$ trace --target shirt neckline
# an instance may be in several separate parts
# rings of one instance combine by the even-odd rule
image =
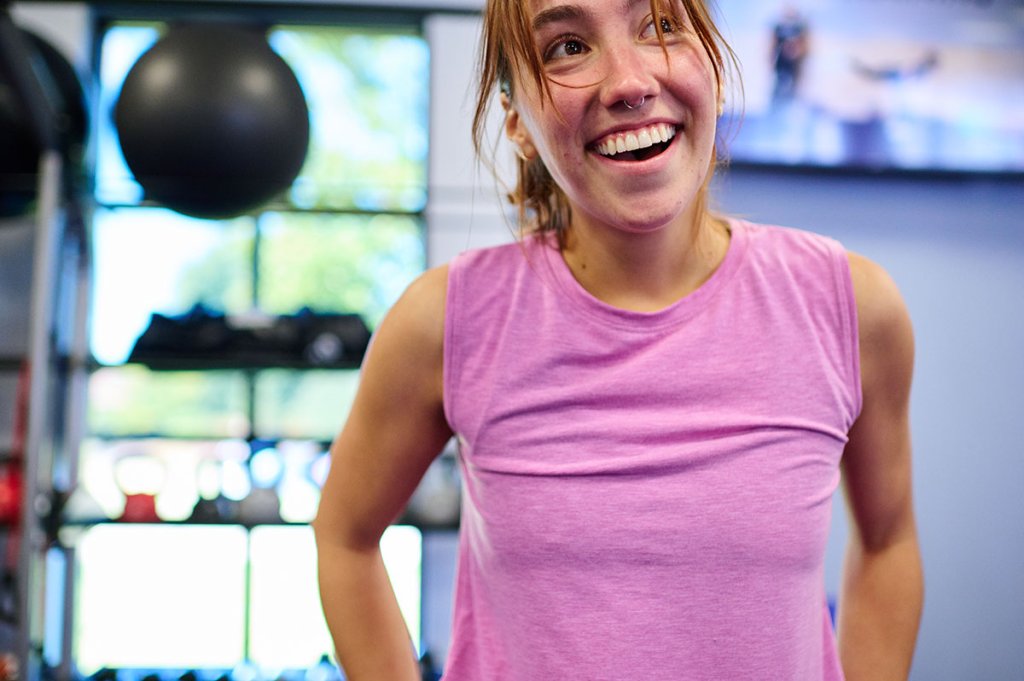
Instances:
[[[559,290],[568,297],[572,304],[571,308],[602,324],[634,331],[648,331],[676,325],[687,321],[707,307],[708,302],[719,292],[741,264],[748,242],[747,224],[740,220],[727,218],[731,236],[725,256],[717,268],[700,287],[666,307],[652,312],[643,312],[628,310],[611,305],[595,297],[577,281],[564,259],[554,239],[539,237],[537,242],[552,279]]]

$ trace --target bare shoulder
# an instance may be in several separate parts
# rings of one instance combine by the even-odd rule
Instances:
[[[375,331],[362,366],[361,391],[362,402],[378,405],[382,409],[399,397],[407,402],[417,401],[427,409],[435,409],[441,400],[443,376],[444,325],[447,288],[447,266],[442,266],[428,270],[411,283],[385,316]]]
[[[443,310],[444,301],[447,291],[447,283],[449,266],[446,264],[426,270],[410,284],[403,297],[412,299],[417,303],[438,306]]]
[[[880,265],[861,255],[849,252],[848,256],[857,310],[862,369],[865,391],[873,384],[886,383],[892,388],[891,382],[909,383],[914,353],[914,340],[911,320],[903,298],[894,280]]]
[[[416,354],[442,351],[443,345],[445,306],[447,291],[448,266],[444,265],[427,270],[411,283],[383,320],[374,340],[374,344],[393,343],[405,347]]]

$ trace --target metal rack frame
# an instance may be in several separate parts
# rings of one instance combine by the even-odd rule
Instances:
[[[0,2],[0,65],[25,109],[41,154],[38,167],[27,359],[30,373],[24,448],[21,518],[17,528],[20,544],[16,579],[18,626],[15,654],[21,678],[33,681],[43,676],[43,618],[47,588],[46,553],[55,543],[53,520],[77,475],[75,453],[84,425],[86,338],[88,307],[89,251],[79,210],[68,210],[68,193],[65,181],[65,164],[58,137],[56,109],[48,94],[54,90],[46,74],[33,68],[32,57],[21,32],[9,16],[9,2]],[[65,547],[65,573],[62,586],[65,604],[59,665],[52,670],[57,679],[71,679],[70,638],[72,597],[68,587],[72,574],[73,549]],[[70,295],[69,309],[61,310],[62,295]],[[64,467],[63,474],[56,475],[55,462],[59,460]],[[65,339],[66,349],[57,347]]]

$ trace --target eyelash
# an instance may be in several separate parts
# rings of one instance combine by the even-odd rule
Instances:
[[[664,34],[677,32],[680,28],[679,23],[669,16],[662,16],[657,20],[660,21],[662,32]],[[647,25],[653,29],[655,21],[652,17]],[[645,26],[645,32],[647,29]]]
[[[579,43],[585,52],[587,49],[583,40],[574,34],[563,34],[554,40],[544,52],[543,57],[546,62],[555,58],[553,54],[556,50],[565,46],[570,43]],[[574,55],[565,55],[568,56],[576,56]]]

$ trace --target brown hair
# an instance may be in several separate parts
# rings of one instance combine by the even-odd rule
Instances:
[[[478,157],[483,158],[485,125],[496,86],[511,98],[514,73],[531,73],[543,101],[550,98],[549,84],[544,75],[541,57],[531,34],[531,20],[527,10],[528,0],[487,0],[483,18],[483,28],[478,65],[480,76],[472,128],[473,144]],[[517,159],[517,184],[508,194],[507,199],[518,208],[521,233],[553,233],[561,246],[565,247],[565,235],[571,219],[571,210],[567,197],[553,179],[538,155],[529,160]],[[727,44],[712,19],[708,4],[711,0],[676,0],[681,3],[711,62],[718,87],[723,89],[726,72],[737,66],[736,56]],[[672,14],[664,9],[665,0],[650,0],[652,14],[655,18]],[[701,213],[706,210],[707,190],[711,177],[710,171],[698,197]],[[659,21],[654,21],[655,29],[667,59],[668,55]],[[717,161],[717,152],[713,150],[712,171]]]

